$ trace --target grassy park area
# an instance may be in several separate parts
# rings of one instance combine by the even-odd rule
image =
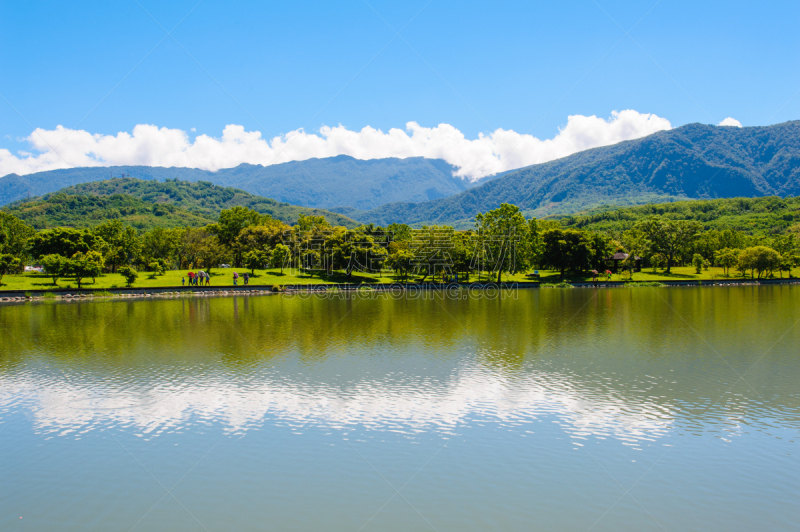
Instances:
[[[233,271],[239,274],[238,286],[243,286],[242,273],[250,273],[250,285],[283,285],[308,284],[420,282],[421,276],[409,276],[407,280],[393,272],[385,272],[381,275],[355,272],[348,278],[344,273],[336,272],[332,275],[312,275],[286,270],[282,273],[277,269],[256,269],[253,275],[246,269],[227,268],[211,270],[211,287],[233,287]],[[633,274],[632,279],[626,274],[612,274],[611,281],[630,281],[640,282],[750,279],[732,271],[729,276],[725,276],[722,268],[711,267],[698,275],[693,267],[673,267],[670,275],[661,270],[655,272],[650,268]],[[77,282],[71,277],[59,278],[56,285],[49,275],[37,273],[28,273],[19,275],[4,275],[0,287],[5,290],[52,290],[77,289]],[[183,277],[188,285],[187,270],[168,270],[162,275],[153,275],[148,272],[141,272],[132,287],[139,288],[181,287]],[[126,283],[121,274],[104,273],[92,282],[91,278],[82,280],[82,289],[107,289],[126,288]],[[538,281],[544,283],[557,283],[562,281],[559,272],[540,270],[540,276],[537,280],[522,273],[511,275],[503,275],[502,280],[506,282]],[[567,275],[563,280],[570,282],[592,282],[591,275]],[[496,275],[482,273],[480,277],[473,272],[468,281],[496,281]],[[800,277],[800,268],[792,270],[792,277]],[[434,278],[428,277],[425,282],[433,282]],[[601,276],[600,281],[606,280],[606,276]],[[784,278],[789,278],[788,274],[784,272]],[[442,281],[439,276],[435,281]]]

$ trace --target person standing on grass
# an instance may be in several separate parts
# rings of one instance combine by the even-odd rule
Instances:
[[[249,283],[249,274],[245,272],[243,275],[244,286],[245,285],[246,287]]]
[[[182,286],[185,286],[185,277],[182,276],[181,279]]]
[[[235,287],[238,283],[238,273],[234,271],[233,274],[233,284]]]
[[[206,286],[210,286],[210,274],[208,273],[206,273],[204,277],[205,277],[205,284]]]

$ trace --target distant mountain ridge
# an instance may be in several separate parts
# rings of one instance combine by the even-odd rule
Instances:
[[[677,199],[800,195],[800,120],[770,126],[742,128],[692,124],[610,146],[591,149],[558,160],[519,169],[451,197],[420,203],[394,203],[364,212],[349,210],[348,215],[360,221],[384,225],[395,222],[418,224],[443,223],[461,225],[469,224],[476,214],[497,207],[504,202],[516,204],[529,215],[568,214],[603,204],[614,205],[632,205]]]
[[[187,181],[206,181],[222,186],[234,187],[255,194],[295,205],[327,209],[338,207],[366,210],[375,208],[386,203],[402,201],[419,202],[450,196],[468,189],[475,184],[452,175],[458,169],[443,160],[418,157],[403,159],[393,158],[362,160],[343,155],[335,157],[291,162],[267,166],[244,164],[231,168],[214,171],[175,167],[168,168],[139,166],[89,167],[47,171],[22,176],[11,174],[0,178],[0,205],[29,197],[40,196],[76,184],[98,181],[125,174],[138,179],[161,181],[176,179]]]

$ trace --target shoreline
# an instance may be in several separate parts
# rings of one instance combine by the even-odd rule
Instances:
[[[560,288],[623,288],[652,287],[658,288],[677,287],[720,287],[800,284],[800,278],[786,279],[751,279],[648,281],[610,281],[563,283],[558,284],[518,281],[505,282],[435,283],[370,283],[352,284],[346,283],[283,285],[277,291],[274,285],[258,285],[217,287],[177,286],[142,288],[102,288],[11,290],[0,290],[0,302],[5,303],[52,300],[57,301],[80,301],[100,299],[139,299],[153,297],[166,299],[185,296],[202,297],[216,297],[274,295],[290,293],[310,293],[337,290],[348,292],[366,291],[377,292],[408,292],[462,289],[471,290],[498,290]]]

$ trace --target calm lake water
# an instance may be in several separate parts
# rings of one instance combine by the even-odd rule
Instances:
[[[349,530],[797,530],[800,513],[800,288],[768,287],[521,290],[515,299],[287,299],[279,296],[28,304],[0,308],[0,530]]]

